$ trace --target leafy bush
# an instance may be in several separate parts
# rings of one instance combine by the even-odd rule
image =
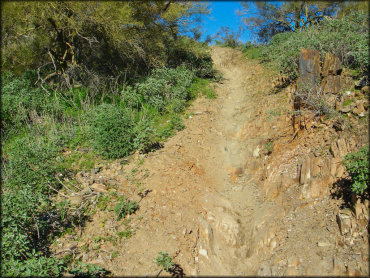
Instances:
[[[174,262],[173,262],[171,257],[167,254],[169,253],[163,252],[162,251],[158,253],[159,255],[155,260],[156,264],[163,269],[163,270],[168,271],[172,269],[174,265]]]
[[[153,143],[153,138],[155,134],[155,130],[153,127],[153,122],[147,118],[140,118],[135,124],[134,131],[135,137],[133,140],[133,145],[134,149],[141,151],[147,151]]]
[[[64,169],[60,166],[63,160],[52,136],[36,137],[31,136],[18,138],[8,148],[7,156],[3,158],[2,173],[3,191],[1,196],[2,202],[2,240],[1,244],[2,252],[2,272],[6,275],[15,275],[27,273],[31,276],[36,274],[55,275],[61,271],[60,263],[54,259],[41,256],[45,253],[47,237],[68,225],[68,220],[62,217],[63,212],[53,206],[49,197],[58,190],[60,186],[54,175],[66,173]]]
[[[69,273],[74,275],[74,277],[105,277],[109,272],[103,268],[97,265],[91,264],[87,264],[82,262],[78,262],[78,266],[75,267],[70,270],[69,269]]]
[[[129,113],[125,110],[111,104],[101,104],[91,111],[88,116],[88,120],[90,125],[90,133],[94,148],[102,155],[107,158],[119,158],[130,154],[134,149],[134,140],[135,136],[134,131],[134,123]]]
[[[355,153],[351,153],[346,155],[344,160],[344,164],[352,179],[352,184],[351,188],[353,192],[357,194],[362,195],[366,192],[368,186],[369,176],[369,146],[365,146]]]
[[[35,80],[34,72],[25,72],[22,76],[18,77],[11,74],[3,75],[2,78],[2,120],[1,124],[2,132],[8,133],[12,129],[14,130],[19,128],[24,124],[32,121],[32,113],[53,113],[57,116],[62,113],[62,109],[58,100],[50,101],[50,95],[45,92],[40,88],[33,85],[36,79]]]
[[[182,119],[179,115],[175,114],[174,113],[171,117],[170,121],[170,125],[171,129],[177,130],[179,131],[184,129],[185,127],[185,126]]]
[[[46,257],[41,255],[33,250],[32,252],[28,252],[26,253],[29,259],[21,261],[12,258],[8,261],[3,261],[2,268],[2,275],[9,277],[35,277],[60,276],[64,272],[65,268],[63,260],[58,260],[52,257]]]
[[[293,93],[294,101],[298,107],[304,106],[312,111],[317,115],[325,115],[323,114],[329,115],[333,113],[333,110],[329,106],[320,87],[318,86],[311,87],[311,85],[302,83],[298,86],[297,90]]]
[[[119,201],[114,208],[114,211],[117,216],[118,221],[119,220],[127,215],[134,213],[138,208],[138,204],[135,202],[130,200],[126,197],[123,201]]]
[[[171,68],[176,68],[177,66],[184,65],[195,74],[198,78],[213,78],[215,74],[215,70],[213,68],[213,61],[210,54],[208,47],[199,42],[183,36],[176,41],[175,41],[173,46],[169,46],[168,51],[168,59],[167,66]]]
[[[253,44],[250,42],[246,42],[245,44],[241,46],[241,50],[247,58],[252,59],[262,59],[263,57],[263,45],[257,45]]]
[[[236,48],[240,46],[241,44],[240,40],[240,35],[241,35],[239,31],[235,32],[235,31],[230,30],[230,27],[225,27],[221,26],[219,31],[217,32],[216,37],[216,44],[219,45],[226,47]]]
[[[121,93],[121,101],[124,107],[131,108],[139,110],[141,105],[143,101],[142,95],[138,94],[137,89],[131,86],[128,86],[124,88]]]
[[[161,112],[165,111],[165,108],[169,103],[189,100],[189,97],[187,89],[191,84],[194,78],[194,74],[184,66],[180,66],[175,69],[167,68],[157,69],[153,71],[151,75],[143,82],[137,84],[135,88],[143,100],[148,104],[156,109]]]
[[[191,98],[195,98],[200,93],[210,99],[214,99],[217,97],[216,93],[212,87],[210,85],[210,81],[206,79],[204,79],[196,78],[195,80],[189,88],[188,90],[191,97]]]
[[[267,46],[262,48],[262,59],[266,62],[270,62],[274,65],[292,80],[298,78],[298,60],[301,49],[306,48],[318,50],[323,58],[325,53],[332,53],[339,57],[345,67],[356,68],[360,68],[365,75],[369,65],[369,54],[368,50],[369,32],[368,18],[366,14],[359,12],[354,12],[342,18],[328,18],[322,21],[321,24],[312,26],[301,32],[288,32],[275,35]]]

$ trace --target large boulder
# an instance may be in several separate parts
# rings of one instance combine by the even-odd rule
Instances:
[[[350,88],[353,82],[351,78],[347,76],[337,75],[330,75],[325,77],[324,77],[321,82],[321,88],[324,94],[337,94],[341,91],[345,89]]]
[[[322,76],[325,77],[332,75],[340,75],[343,69],[342,64],[338,57],[330,53],[326,53],[324,60],[322,72]]]
[[[306,49],[302,49],[300,53],[299,60],[299,69],[300,77],[298,82],[298,86],[300,87],[304,86],[304,87],[308,86],[312,88],[313,87],[317,84],[320,78],[320,55],[318,51],[314,50]]]

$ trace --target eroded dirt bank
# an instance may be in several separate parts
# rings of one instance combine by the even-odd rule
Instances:
[[[268,93],[272,86],[271,75],[256,62],[245,59],[238,50],[214,47],[213,58],[216,68],[223,72],[224,80],[216,89],[218,96],[217,100],[197,99],[188,112],[190,116],[185,122],[186,128],[167,141],[162,149],[147,155],[141,165],[139,153],[128,165],[121,165],[119,161],[103,166],[101,172],[95,175],[109,180],[119,192],[133,192],[138,185],[127,177],[131,174],[147,190],[145,196],[138,197],[140,209],[126,221],[115,221],[111,211],[98,211],[84,229],[78,247],[85,246],[85,251],[79,255],[83,261],[98,264],[111,271],[114,276],[135,275],[157,275],[160,269],[153,261],[161,250],[168,253],[187,275],[329,275],[368,274],[367,232],[350,245],[343,244],[336,218],[341,202],[328,194],[308,195],[299,187],[299,162],[316,146],[313,136],[292,141],[293,132],[289,113],[291,106],[289,90],[273,95]],[[96,249],[96,236],[105,238],[127,229],[133,230],[132,236],[119,242],[101,241]],[[323,128],[322,134],[315,134],[321,141],[329,131]],[[61,245],[71,244],[71,239],[65,238]],[[94,179],[93,174],[84,178]]]

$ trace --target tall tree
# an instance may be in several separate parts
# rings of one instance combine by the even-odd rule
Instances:
[[[259,1],[255,1],[251,2],[242,2],[243,9],[238,12],[246,26],[253,34],[257,35],[260,42],[268,42],[273,35],[283,32],[292,32],[307,28],[309,26],[318,23],[326,16],[330,16],[336,13],[339,6],[337,1],[293,1],[281,2]]]
[[[341,18],[349,14],[353,11],[358,11],[369,14],[369,1],[364,0],[362,1],[343,1],[338,5],[340,5],[340,9],[338,13],[338,17]]]
[[[168,44],[174,42],[180,34],[186,30],[203,13],[208,11],[204,4],[192,2],[164,1],[114,1],[110,2],[62,1],[55,2],[6,2],[2,4],[2,63],[3,69],[21,72],[25,70],[38,68],[40,73],[44,73],[42,80],[58,77],[67,87],[71,87],[75,79],[81,79],[81,73],[92,72],[106,76],[116,76],[123,72],[133,75],[146,72],[152,68],[166,65]]]

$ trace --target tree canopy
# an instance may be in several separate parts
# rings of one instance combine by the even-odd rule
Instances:
[[[78,80],[87,79],[80,77],[82,73],[96,73],[107,76],[126,76],[147,72],[151,69],[165,65],[168,59],[168,48],[178,42],[180,34],[188,31],[192,23],[196,22],[201,14],[208,13],[207,5],[193,2],[160,1],[140,2],[133,1],[101,2],[75,2],[59,1],[57,2],[6,2],[2,4],[2,64],[4,71],[9,70],[20,73],[27,69],[38,69],[43,81],[58,77],[68,87]]]
[[[327,16],[330,16],[336,13],[339,7],[338,1],[291,1],[283,2],[257,1],[251,2],[242,2],[243,9],[238,13],[241,15],[246,26],[253,34],[257,35],[260,42],[267,42],[276,34],[284,32],[292,32],[304,29],[311,25],[318,23]]]

